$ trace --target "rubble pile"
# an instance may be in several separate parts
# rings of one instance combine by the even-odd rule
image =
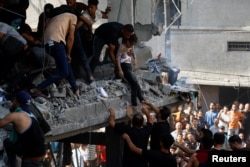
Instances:
[[[108,108],[111,106],[116,109],[116,119],[125,118],[126,116],[125,108],[126,104],[130,103],[131,96],[129,84],[125,81],[120,79],[112,79],[113,75],[114,67],[108,64],[99,67],[95,72],[95,76],[96,80],[89,85],[82,81],[76,81],[80,89],[80,95],[76,96],[70,88],[69,83],[59,87],[52,85],[49,89],[49,100],[42,97],[37,97],[32,99],[32,103],[41,114],[43,118],[50,127],[50,131],[45,136],[58,136],[81,130],[81,133],[93,130],[92,127],[99,125],[107,125],[107,121],[109,116]],[[181,101],[179,92],[182,91],[181,87],[173,84],[177,79],[178,71],[170,76],[169,67],[166,62],[166,59],[163,58],[159,59],[150,59],[138,69],[134,70],[143,91],[145,98],[159,107],[164,106]],[[4,96],[1,96],[1,112],[0,118],[6,115],[6,111],[10,105],[10,102],[4,100]],[[172,84],[168,83],[171,79]]]

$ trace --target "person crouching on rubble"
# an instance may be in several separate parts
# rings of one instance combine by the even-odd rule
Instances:
[[[145,101],[144,97],[143,96],[142,91],[135,75],[134,75],[131,63],[132,61],[132,56],[134,59],[135,65],[136,63],[136,58],[133,50],[133,46],[138,42],[138,39],[136,35],[134,34],[132,35],[131,35],[129,39],[125,39],[125,38],[122,39],[122,43],[119,47],[119,49],[116,57],[119,73],[119,77],[126,79],[126,81],[130,84],[131,88],[131,102],[132,106],[137,106],[137,96],[140,101],[141,102]]]
[[[3,119],[0,120],[0,127],[2,128],[9,124],[13,124],[13,130],[9,138],[4,139],[4,147],[7,154],[8,160],[8,167],[16,167],[16,156],[19,156],[22,160],[21,167],[42,167],[44,155],[45,155],[45,143],[44,145],[45,139],[43,133],[37,120],[34,115],[30,112],[29,108],[31,97],[27,92],[23,91],[19,91],[14,98],[12,102],[13,104],[10,110],[10,113],[6,115]]]
[[[71,86],[75,95],[79,96],[79,89],[77,85],[70,65],[71,57],[71,53],[74,41],[75,28],[77,21],[77,17],[73,9],[70,7],[63,5],[52,10],[56,11],[60,11],[62,12],[54,16],[50,16],[50,18],[45,30],[44,35],[44,39],[46,52],[52,56],[55,60],[57,72],[30,90],[30,93],[47,98],[47,96],[43,94],[42,90],[46,89],[50,85],[54,83],[58,82],[66,78]]]

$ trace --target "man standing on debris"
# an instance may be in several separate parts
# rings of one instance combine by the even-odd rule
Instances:
[[[4,147],[6,151],[8,158],[8,163],[9,167],[16,167],[16,154],[22,158],[22,167],[42,167],[44,154],[45,154],[45,141],[43,133],[36,118],[30,113],[28,107],[31,99],[29,94],[24,91],[18,92],[13,100],[13,106],[10,113],[0,120],[0,128],[4,127],[9,124],[13,124],[14,132],[10,137],[4,140]]]
[[[73,75],[72,70],[70,65],[71,57],[71,52],[74,41],[74,36],[75,28],[77,21],[77,17],[74,13],[73,9],[71,7],[61,6],[53,10],[60,9],[65,10],[65,12],[61,12],[60,14],[56,15],[50,19],[48,24],[45,30],[44,37],[45,46],[46,52],[52,56],[55,60],[56,64],[57,72],[38,85],[37,87],[30,90],[31,93],[47,97],[41,92],[41,91],[53,83],[57,82],[61,80],[66,77],[72,88],[74,93],[79,96],[79,90]]]
[[[131,35],[134,34],[134,29],[132,25],[130,24],[123,25],[123,24],[116,22],[107,22],[109,23],[105,23],[98,27],[95,31],[93,45],[93,56],[91,61],[90,62],[90,67],[93,73],[95,69],[99,62],[99,58],[103,47],[106,43],[109,47],[109,55],[112,62],[115,66],[116,70],[115,72],[117,73],[117,67],[116,56],[119,45],[118,39],[120,38],[124,38],[126,39],[130,38]]]

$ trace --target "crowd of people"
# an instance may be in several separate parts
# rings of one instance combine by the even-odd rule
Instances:
[[[185,106],[182,104],[176,107],[176,111],[172,111],[172,114],[167,108],[158,109],[151,103],[145,100],[142,107],[142,113],[137,113],[133,116],[127,114],[132,123],[126,126],[123,124],[115,124],[115,112],[113,108],[110,108],[110,115],[109,122],[111,127],[114,127],[115,132],[119,133],[125,141],[126,144],[124,148],[123,161],[123,166],[138,167],[153,167],[166,166],[191,167],[206,166],[210,163],[209,156],[220,151],[228,152],[232,151],[241,152],[249,151],[250,147],[250,142],[249,138],[250,134],[249,126],[250,116],[250,112],[249,103],[243,104],[237,101],[233,102],[230,109],[225,105],[222,109],[219,103],[210,102],[209,111],[196,110],[191,102]],[[156,113],[156,121],[153,121],[150,115],[150,109]],[[142,114],[146,115],[146,123]],[[131,113],[130,109],[126,109],[128,113]]]

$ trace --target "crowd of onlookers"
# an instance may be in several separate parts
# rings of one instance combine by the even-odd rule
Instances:
[[[134,166],[141,167],[166,165],[171,166],[186,167],[197,166],[207,166],[210,162],[209,155],[222,151],[228,152],[229,151],[249,151],[250,147],[250,142],[249,138],[250,134],[250,112],[249,103],[244,104],[234,101],[230,107],[227,106],[221,107],[219,103],[210,102],[209,111],[196,110],[192,102],[184,105],[182,104],[176,107],[176,110],[171,112],[166,108],[158,108],[148,101],[143,101],[141,112],[147,117],[146,122],[142,123],[144,119],[139,112],[131,116],[131,109],[127,108],[127,114],[131,121],[131,125],[122,125],[114,123],[115,113],[114,108],[110,108],[110,116],[109,120],[110,126],[114,128],[115,132],[119,133],[125,140],[123,163],[124,166]],[[152,120],[152,115],[149,115],[150,111],[154,111],[156,115],[156,120]],[[163,161],[162,154],[166,157]],[[176,159],[174,162],[172,158]]]
[[[235,150],[232,147],[232,143],[230,143],[230,139],[237,139],[241,146],[238,146],[238,149],[242,149],[247,147],[247,143],[249,139],[250,133],[249,127],[250,127],[249,120],[250,122],[250,104],[248,103],[244,104],[237,101],[234,101],[231,106],[222,106],[218,103],[211,102],[208,111],[196,110],[193,105],[193,103],[189,103],[185,108],[183,104],[179,106],[176,112],[172,113],[174,130],[172,130],[171,134],[174,138],[177,145],[180,146],[180,145],[191,150],[195,150],[196,152],[201,149],[201,140],[200,136],[202,132],[200,131],[203,129],[209,130],[211,139],[215,140],[210,144],[212,144],[209,149],[215,147],[216,139],[219,137],[223,138],[220,149],[225,150]],[[172,154],[176,156],[177,160],[179,166],[189,166],[192,164],[190,158],[190,154],[189,154],[178,147],[174,144],[171,148]]]

